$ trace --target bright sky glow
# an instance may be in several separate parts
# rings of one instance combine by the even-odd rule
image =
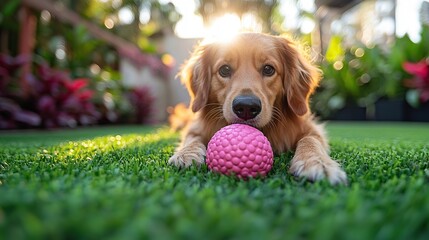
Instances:
[[[194,0],[169,0],[175,5],[178,12],[182,14],[182,18],[176,25],[175,31],[178,36],[182,38],[214,38],[221,41],[226,41],[232,38],[237,33],[244,30],[258,32],[262,31],[262,25],[253,14],[244,14],[241,19],[235,14],[227,13],[215,20],[207,28],[204,24],[202,17],[195,14],[196,6]]]
[[[307,34],[311,33],[314,29],[315,27],[315,23],[312,19],[305,17],[306,18],[302,18],[304,19],[302,20],[300,29],[302,33]]]
[[[202,17],[195,14],[196,8],[197,7],[194,0],[170,0],[175,6],[177,11],[183,16],[176,25],[175,29],[176,35],[181,38],[203,38],[206,31]],[[162,0],[165,1],[167,0]]]
[[[177,35],[182,38],[209,38],[213,40],[215,39],[218,41],[228,41],[234,37],[237,33],[243,30],[243,23],[240,19],[236,14],[227,13],[214,21],[212,23],[209,27],[205,27],[203,21],[201,17],[196,15],[184,16],[181,21],[178,22],[175,30]]]
[[[134,18],[134,16],[130,8],[126,7],[124,7],[120,9],[118,13],[118,16],[120,23],[125,24],[131,24],[133,22]]]
[[[296,6],[295,0],[287,0],[283,1],[280,1],[279,9],[281,13],[285,16],[285,20],[283,23],[283,27],[286,29],[295,29],[298,27],[299,23],[299,11],[297,7]]]
[[[150,21],[151,15],[150,9],[148,8],[143,8],[140,10],[139,19],[140,23],[145,24],[146,24]]]
[[[183,16],[179,22],[177,22],[175,29],[176,35],[181,38],[203,38],[205,34],[206,31],[202,17],[192,14],[188,15],[183,15]]]
[[[420,13],[419,14],[420,7],[423,1],[424,0],[397,0],[396,15],[396,35],[402,36],[407,33],[408,33],[411,39],[416,42],[420,40],[420,32],[421,28],[419,19]]]
[[[239,17],[235,14],[234,14],[229,13],[224,15],[213,21],[212,25],[206,30],[205,37],[215,39],[222,42],[227,42],[233,38],[242,28],[241,21]]]
[[[259,32],[262,31],[262,25],[253,14],[247,14],[243,15],[241,20],[236,14],[227,13],[211,23],[210,27],[206,27],[201,16],[195,14],[197,5],[194,0],[160,0],[161,3],[171,2],[176,6],[176,10],[182,15],[182,19],[176,24],[175,33],[182,38],[202,38],[206,37],[217,38],[223,37],[228,38],[242,30]],[[419,41],[420,23],[419,19],[421,2],[429,0],[397,0],[396,15],[396,34],[400,36],[408,33],[413,41]],[[300,19],[297,3],[301,9],[311,12],[315,12],[315,7],[314,0],[284,0],[280,2],[280,12],[286,17],[283,26],[286,29],[299,29],[304,33],[309,33],[314,30],[315,24],[312,19],[308,18]],[[121,24],[130,24],[134,19],[130,8],[123,8],[119,10],[118,16]],[[386,29],[392,32],[395,27],[395,22],[382,22],[378,28]],[[149,21],[151,13],[143,10],[139,17],[142,23]],[[98,0],[104,2],[108,0]],[[122,0],[113,0],[117,2]]]

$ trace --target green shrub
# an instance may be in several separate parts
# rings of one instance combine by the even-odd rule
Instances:
[[[321,84],[321,87],[313,99],[313,108],[321,115],[325,117],[340,109],[348,105],[355,105],[367,108],[373,108],[374,104],[380,99],[384,98],[389,99],[405,99],[406,93],[411,91],[404,85],[404,81],[411,76],[403,69],[403,64],[407,62],[418,62],[425,58],[429,57],[429,26],[423,26],[421,34],[421,39],[418,43],[412,42],[407,35],[396,38],[394,43],[390,47],[375,45],[377,46],[366,46],[361,44],[348,48],[343,48],[340,37],[333,37],[325,57],[327,58],[321,63],[321,68],[324,74],[324,78]]]

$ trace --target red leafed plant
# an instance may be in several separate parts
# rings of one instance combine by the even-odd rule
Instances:
[[[84,125],[96,124],[100,116],[94,105],[91,101],[93,91],[86,88],[88,84],[87,79],[76,79],[72,80],[65,72],[52,69],[46,65],[42,64],[37,67],[36,71],[40,81],[30,81],[33,85],[33,96],[37,98],[37,110],[42,118],[43,125],[46,127],[53,127],[66,126],[73,127],[79,124]]]
[[[31,61],[30,57],[13,57],[0,54],[0,129],[27,128],[42,127],[46,128],[65,127],[74,127],[80,125],[90,125],[104,123],[151,123],[154,99],[148,87],[126,88],[119,84],[103,84],[99,86],[110,86],[103,89],[97,88],[97,84],[90,84],[86,78],[71,79],[68,73],[64,71],[53,69],[45,63],[33,63],[32,73],[23,76],[21,69],[23,65]],[[23,86],[25,85],[25,93]]]
[[[133,107],[133,112],[131,122],[139,124],[150,123],[153,119],[150,117],[153,112],[152,106],[153,106],[154,99],[150,93],[149,89],[145,87],[140,87],[142,88],[136,88],[132,89],[127,93],[127,97],[130,103]]]
[[[429,59],[425,59],[417,63],[405,62],[403,65],[404,70],[412,76],[412,78],[404,80],[404,85],[411,89],[407,94],[407,99],[410,104],[416,107],[421,103],[425,103],[429,101]]]
[[[29,62],[30,58],[26,56],[19,56],[15,58],[8,55],[0,54],[0,129],[8,129],[20,127],[38,127],[41,123],[41,119],[39,115],[33,111],[26,109],[21,106],[22,95],[20,87],[15,84],[19,78],[19,70],[22,65]]]
[[[19,69],[25,62],[22,57],[13,58],[6,55],[0,55],[0,129],[28,127],[44,127],[49,128],[58,127],[96,124],[100,115],[91,100],[93,92],[87,88],[87,79],[71,79],[66,72],[53,69],[45,64],[36,64],[34,74],[29,74],[25,76],[20,76]],[[17,82],[20,77],[24,77],[25,82],[31,91],[27,94],[22,94],[22,88]]]

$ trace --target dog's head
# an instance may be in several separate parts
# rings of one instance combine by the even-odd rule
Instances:
[[[242,33],[230,42],[226,43],[215,42],[198,46],[181,72],[182,80],[186,85],[191,97],[192,111],[217,111],[207,115],[218,118],[221,113],[227,123],[246,123],[261,128],[268,124],[273,119],[273,115],[280,112],[298,116],[309,114],[308,100],[319,80],[318,70],[310,64],[292,42],[285,38],[253,33]]]

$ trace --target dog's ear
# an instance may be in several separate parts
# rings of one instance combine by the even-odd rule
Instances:
[[[310,96],[318,85],[320,78],[320,71],[309,62],[305,57],[304,53],[300,51],[294,43],[287,39],[279,36],[280,47],[279,47],[284,69],[283,83],[284,93],[288,104],[294,113],[299,116],[305,115],[309,110],[309,98]]]
[[[209,95],[210,87],[211,72],[210,65],[210,49],[209,45],[199,45],[195,49],[190,58],[183,67],[180,72],[181,80],[186,86],[191,98],[191,108],[193,112],[197,112],[201,109],[207,104]]]

